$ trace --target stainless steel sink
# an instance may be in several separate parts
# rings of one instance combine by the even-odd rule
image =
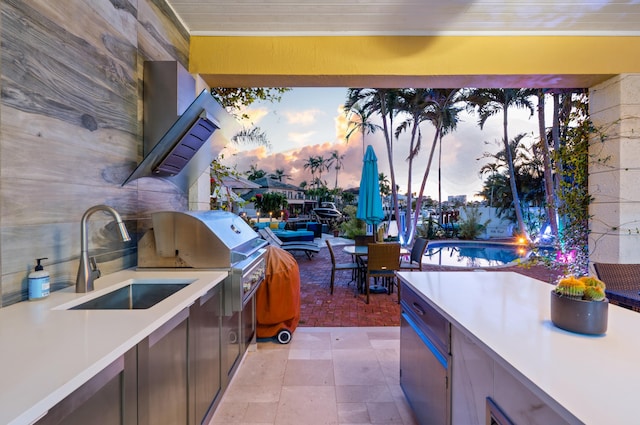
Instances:
[[[190,283],[149,283],[135,282],[75,306],[69,308],[68,310],[97,310],[120,309],[148,309],[187,286]]]

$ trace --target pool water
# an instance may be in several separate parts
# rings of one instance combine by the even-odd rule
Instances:
[[[463,267],[493,267],[506,265],[518,259],[525,259],[530,253],[527,247],[518,245],[484,242],[444,242],[430,241],[427,249],[423,258],[423,264]]]

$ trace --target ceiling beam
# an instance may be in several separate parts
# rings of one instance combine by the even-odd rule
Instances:
[[[640,73],[640,57],[632,52],[640,52],[640,37],[506,36],[469,37],[465,36],[426,37],[383,36],[327,37],[255,37],[191,36],[189,72],[200,75],[211,87],[398,87],[522,87],[565,88],[590,87],[617,74]]]

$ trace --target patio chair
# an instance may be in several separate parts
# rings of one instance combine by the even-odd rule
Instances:
[[[316,243],[303,241],[299,242],[283,242],[276,236],[268,228],[258,229],[258,233],[262,236],[261,237],[271,244],[291,253],[298,251],[304,252],[308,258],[308,259],[312,259],[314,254],[319,252],[320,248]]]
[[[366,246],[370,243],[374,243],[375,241],[374,235],[357,235],[355,236],[354,237],[354,241],[356,246]]]
[[[401,261],[400,266],[401,271],[413,270],[417,270],[422,271],[423,269],[422,260],[428,244],[428,240],[424,238],[417,238],[414,242],[412,249],[410,254],[409,261]]]
[[[369,304],[370,292],[370,278],[381,278],[390,295],[393,291],[393,286],[397,286],[398,298],[398,303],[400,303],[400,289],[395,272],[399,269],[400,263],[400,243],[374,243],[368,244],[368,251],[366,267],[366,275],[364,284],[365,298],[366,303]]]
[[[610,301],[623,307],[637,311],[640,311],[640,264],[593,263],[594,268],[599,279],[605,283],[606,287],[605,292]]]
[[[351,271],[352,275],[351,281],[357,280],[359,276],[359,266],[356,262],[346,263],[337,263],[333,249],[329,240],[327,238],[326,242],[330,255],[332,266],[330,282],[330,293],[333,294],[334,289],[335,275],[337,271]]]

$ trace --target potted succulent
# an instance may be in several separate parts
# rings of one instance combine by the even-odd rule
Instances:
[[[561,277],[556,286],[551,292],[551,319],[555,326],[569,331],[586,334],[598,335],[606,333],[608,314],[608,301],[605,294],[605,283],[596,278],[591,276],[576,277],[572,276]]]

